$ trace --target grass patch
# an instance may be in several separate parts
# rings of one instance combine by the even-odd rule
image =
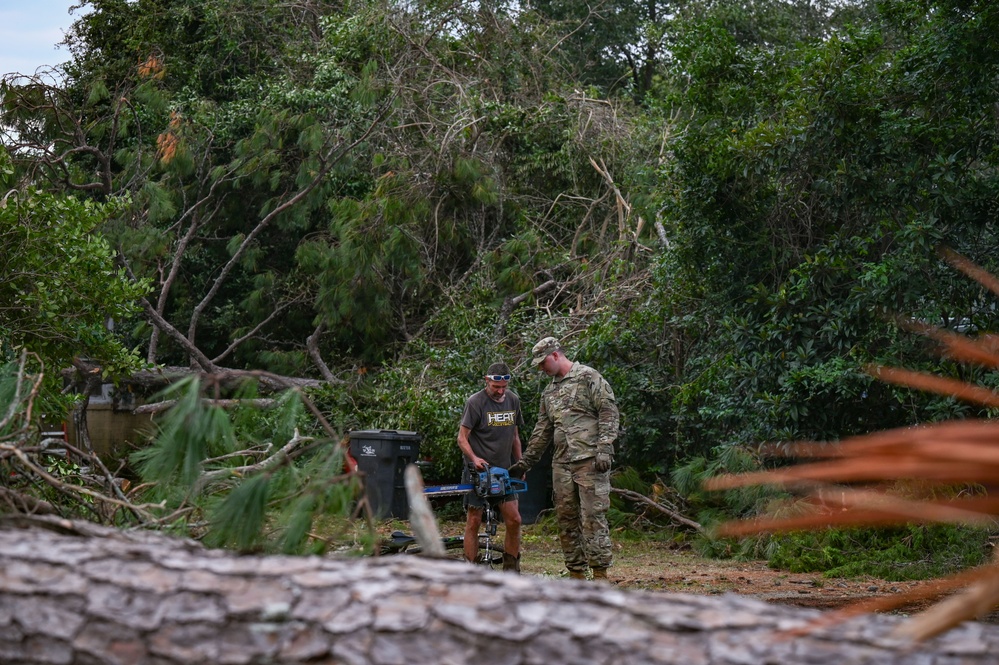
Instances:
[[[917,580],[943,576],[987,562],[991,549],[989,543],[990,531],[986,529],[951,525],[908,525],[900,527],[873,529],[831,529],[815,532],[802,532],[771,537],[765,549],[767,564],[773,568],[797,572],[822,572],[828,577],[848,577],[871,576],[891,581]]]

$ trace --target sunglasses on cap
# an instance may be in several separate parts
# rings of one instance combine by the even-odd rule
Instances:
[[[494,381],[508,381],[512,378],[510,374],[506,374],[502,375],[497,374],[495,375],[486,375],[485,378]]]

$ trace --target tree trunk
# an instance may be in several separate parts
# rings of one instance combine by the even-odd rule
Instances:
[[[704,597],[620,590],[610,585],[512,575],[452,561],[405,556],[355,559],[240,556],[156,533],[119,531],[79,522],[37,517],[0,518],[0,662],[7,664],[122,664],[251,663],[504,664],[675,663],[679,664],[768,663],[993,663],[999,650],[999,627],[968,624],[914,649],[888,635],[899,618],[869,615],[801,637],[781,638],[775,632],[803,626],[819,612],[778,606],[736,596]]]
[[[77,435],[77,447],[89,453],[93,453],[93,445],[89,435],[87,416],[90,398],[93,393],[100,389],[102,382],[100,367],[92,363],[75,357],[72,363],[74,369],[70,370],[74,386],[76,392],[83,395],[83,399],[75,406],[71,414],[73,425]]]

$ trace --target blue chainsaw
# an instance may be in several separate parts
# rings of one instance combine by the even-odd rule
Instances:
[[[472,483],[432,486],[424,488],[424,494],[430,496],[444,496],[462,494],[469,491],[473,491],[481,498],[501,498],[513,494],[527,492],[527,486],[526,481],[510,477],[508,469],[496,466],[490,466],[484,470],[473,473]]]

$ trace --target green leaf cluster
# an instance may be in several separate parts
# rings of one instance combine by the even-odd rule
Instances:
[[[53,377],[75,357],[98,359],[110,374],[137,369],[140,364],[139,358],[123,344],[124,340],[114,328],[133,320],[137,313],[137,300],[149,290],[148,282],[131,280],[116,263],[116,254],[99,230],[103,221],[121,207],[121,202],[98,204],[71,196],[56,195],[33,187],[8,189],[0,200],[0,299],[4,304],[0,309],[0,357],[12,358],[21,349],[32,352]],[[47,385],[55,392],[62,387],[53,378]],[[0,147],[0,164],[7,155]]]
[[[971,23],[932,8],[946,3],[883,3],[878,13],[832,35],[777,47],[768,42],[742,42],[716,10],[688,18],[672,52],[678,76],[655,104],[684,111],[682,128],[671,143],[675,159],[665,162],[660,175],[670,185],[658,191],[672,245],[656,275],[668,296],[658,318],[685,344],[672,389],[677,448],[699,454],[718,446],[801,439],[829,439],[926,420],[975,413],[944,398],[931,398],[873,383],[859,370],[867,363],[939,368],[922,343],[897,329],[895,316],[910,316],[939,325],[975,330],[994,329],[997,318],[978,287],[955,274],[936,257],[936,248],[946,243],[993,271],[995,229],[989,218],[994,181],[991,170],[982,168],[998,137],[986,128],[997,91],[983,87],[978,68],[965,58],[997,18],[992,8],[976,4]],[[945,374],[959,370],[944,362]]]

